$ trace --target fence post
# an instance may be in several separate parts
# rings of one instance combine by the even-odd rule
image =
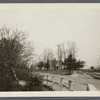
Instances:
[[[53,90],[54,80],[54,76],[52,76],[52,88]]]
[[[73,85],[71,80],[68,80],[69,90],[69,91],[73,91]]]
[[[64,90],[63,89],[63,78],[61,76],[60,81],[60,91]]]
[[[91,84],[87,84],[87,91],[97,91],[97,89],[95,88],[96,87]]]

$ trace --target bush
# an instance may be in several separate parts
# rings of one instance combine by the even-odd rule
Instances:
[[[95,69],[94,66],[91,66],[90,69],[93,70]]]
[[[32,74],[34,75],[30,75],[32,76],[30,77],[27,85],[26,86],[25,90],[28,91],[42,91],[43,87],[43,77],[38,74]]]
[[[0,70],[0,91],[12,91],[14,87],[13,81],[14,83],[15,79],[11,71],[7,70],[9,71],[5,70]]]
[[[42,83],[43,77],[38,74],[32,74],[32,72],[27,68],[23,68],[22,66],[22,69],[20,68],[16,70],[16,74],[17,74],[19,81],[25,82],[27,84],[23,86],[24,85],[18,84],[17,83],[12,73],[13,72],[9,72],[9,73],[6,71],[2,71],[2,73],[0,73],[0,77],[1,75],[0,80],[0,91],[42,91],[43,89],[43,84]]]
[[[16,74],[19,80],[21,80],[28,81],[31,76],[31,72],[29,68],[25,67],[20,67],[16,69]]]

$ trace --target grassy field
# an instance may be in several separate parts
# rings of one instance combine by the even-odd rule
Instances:
[[[59,75],[60,75],[64,74],[62,75],[66,74],[64,75],[68,74],[68,71],[64,70],[47,70],[49,71],[45,70],[36,70],[33,72],[38,72],[47,73]]]

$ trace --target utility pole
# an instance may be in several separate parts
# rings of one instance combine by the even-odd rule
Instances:
[[[99,57],[97,59],[97,68],[100,69],[100,54]]]
[[[99,54],[99,58],[98,63],[100,67],[100,56]]]
[[[97,69],[99,69],[98,64],[98,57],[97,60]]]

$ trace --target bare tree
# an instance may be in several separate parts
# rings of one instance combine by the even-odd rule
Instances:
[[[75,42],[67,42],[66,45],[67,45],[65,50],[67,55],[66,54],[65,62],[65,66],[66,64],[68,71],[69,69],[69,74],[71,74],[72,69],[75,73],[76,63],[77,60],[76,59],[76,54],[77,50]]]
[[[0,40],[0,72],[3,76],[7,76],[6,75],[11,77],[13,75],[14,78],[17,83],[19,82],[18,75],[17,77],[16,71],[20,70],[18,69],[24,67],[25,70],[26,66],[28,69],[28,66],[30,63],[33,57],[33,53],[34,49],[32,47],[31,43],[26,40],[27,36],[26,37],[26,32],[25,32],[22,30],[18,30],[17,28],[13,30],[8,28],[5,26],[1,28],[0,31],[0,37],[1,35]]]
[[[66,48],[67,56],[72,55],[73,59],[74,57],[75,59],[77,50],[75,42],[68,42],[66,43],[67,45],[67,50]]]
[[[66,51],[64,43],[61,44],[63,55],[63,59],[66,59],[67,54]]]
[[[48,48],[44,50],[43,55],[43,59],[45,64],[46,64],[45,68],[46,66],[47,70],[51,68],[49,67],[53,67],[52,66],[51,62],[54,58],[53,50]]]
[[[58,68],[61,69],[62,69],[62,63],[64,59],[64,45],[62,44],[57,45],[58,47]]]
[[[97,59],[96,66],[99,71],[100,69],[100,54]]]

